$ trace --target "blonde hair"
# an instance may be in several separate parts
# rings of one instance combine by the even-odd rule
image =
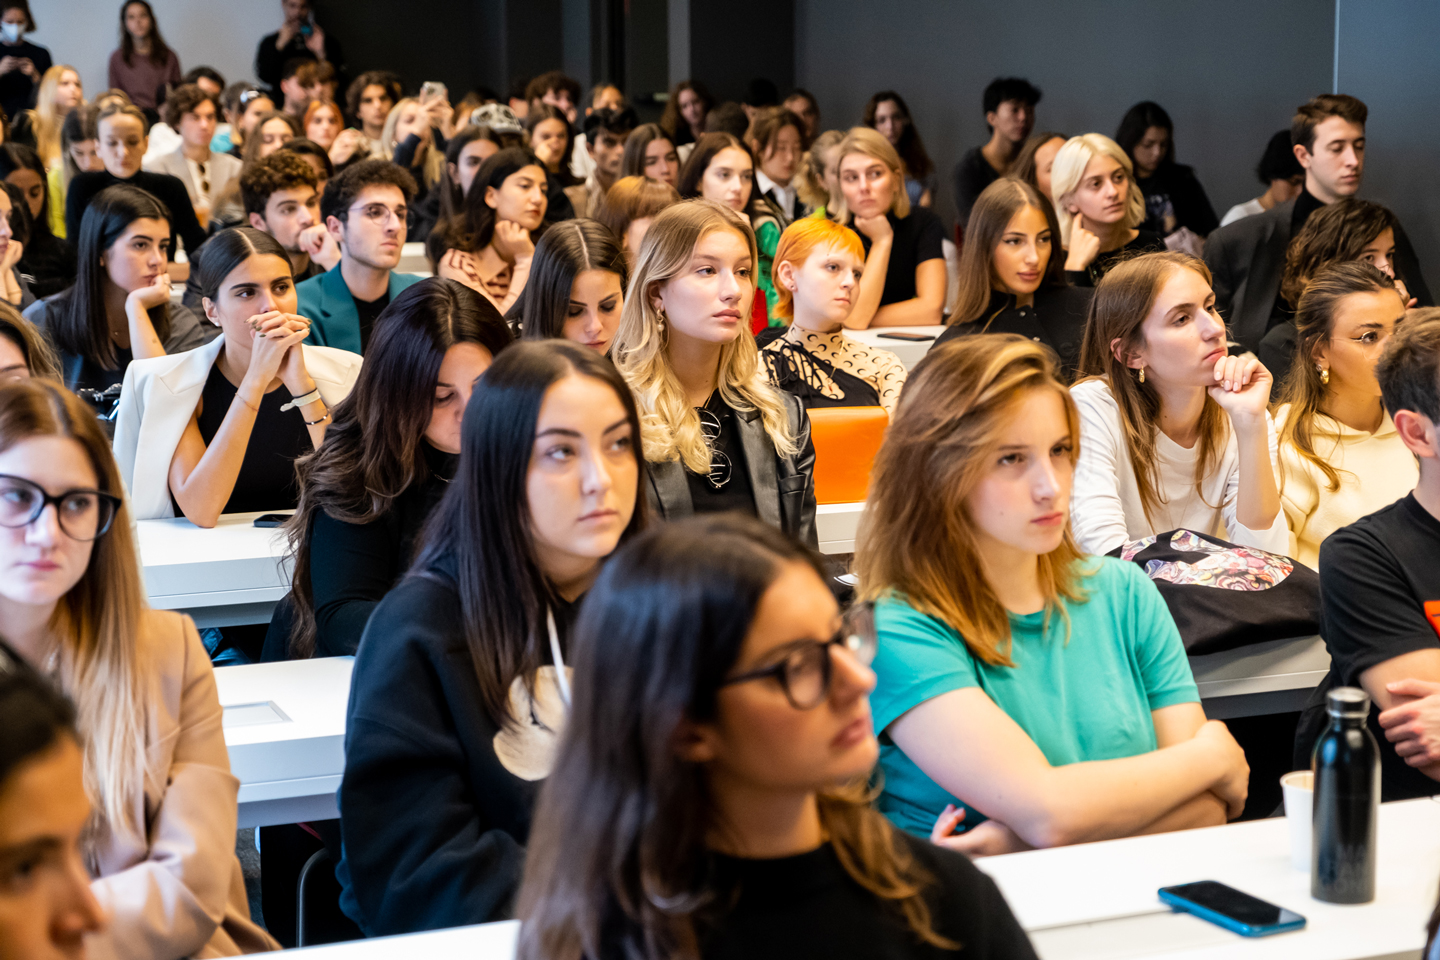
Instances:
[[[62,159],[61,132],[65,116],[57,114],[55,106],[56,91],[65,72],[75,73],[78,82],[80,74],[72,65],[56,64],[47,69],[40,82],[35,108],[30,111],[33,131],[36,143],[36,150],[47,170]],[[73,109],[81,109],[84,105],[83,100]]]
[[[795,182],[797,193],[802,201],[811,207],[832,209],[837,201],[830,195],[824,176],[824,155],[842,143],[846,135],[844,131],[829,130],[820,134],[803,154]]]
[[[1125,209],[1124,226],[1129,230],[1145,220],[1145,199],[1134,175],[1132,161],[1120,146],[1108,137],[1097,133],[1090,133],[1070,138],[1058,151],[1051,170],[1051,191],[1063,246],[1069,248],[1073,217],[1068,210],[1066,201],[1079,186],[1089,163],[1099,155],[1117,161],[1126,172],[1129,186]]]
[[[651,302],[651,296],[686,267],[699,240],[716,230],[732,230],[746,241],[754,270],[759,268],[755,235],[747,222],[734,210],[711,201],[695,199],[670,205],[656,216],[644,239],[627,291],[611,357],[635,394],[640,414],[643,451],[647,462],[665,462],[680,459],[692,473],[708,473],[712,454],[701,432],[700,420],[668,360],[669,325]],[[769,382],[748,324],[755,284],[753,273],[749,289],[739,304],[742,328],[734,340],[721,346],[718,389],[724,402],[737,412],[759,411],[768,437],[780,455],[792,455],[797,449],[781,395]]]
[[[974,522],[964,502],[989,470],[1006,429],[1027,397],[1035,391],[1050,391],[1062,400],[1072,443],[1069,456],[1072,466],[1078,458],[1080,427],[1077,406],[1057,376],[1055,362],[1047,348],[1016,334],[965,335],[930,351],[910,373],[899,406],[874,465],[869,502],[860,522],[854,563],[861,599],[874,599],[896,591],[915,609],[938,619],[957,631],[974,656],[988,664],[1012,666],[1010,617],[986,575]],[[1059,547],[1039,557],[1039,579],[1047,617],[1056,612],[1069,623],[1060,598],[1079,603],[1088,597],[1081,584],[1083,555],[1075,542],[1068,521]]]
[[[837,170],[847,156],[854,154],[861,154],[880,161],[890,170],[893,190],[890,212],[902,220],[910,214],[910,203],[905,183],[906,175],[904,164],[895,149],[883,135],[869,127],[858,126],[850,129],[840,143]],[[850,217],[850,212],[842,188],[835,199],[835,210],[834,219],[844,224]]]
[[[401,113],[406,106],[414,104],[419,108],[419,102],[417,98],[407,97],[399,100],[388,114],[383,126],[380,140],[383,149],[393,152],[399,144],[395,142],[395,133]],[[423,183],[428,186],[436,185],[445,171],[445,151],[437,149],[433,141],[428,146],[422,168]],[[302,129],[301,137],[305,135]]]

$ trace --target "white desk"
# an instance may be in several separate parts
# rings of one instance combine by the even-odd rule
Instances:
[[[904,365],[907,371],[913,368],[935,343],[934,339],[922,341],[908,341],[882,337],[883,333],[914,333],[936,338],[948,328],[942,325],[924,325],[920,326],[901,326],[875,327],[864,330],[846,330],[845,334],[874,348],[887,350],[895,354]]]
[[[344,767],[343,745],[353,657],[339,657],[216,668],[215,673],[221,705],[225,708],[224,731],[232,771],[241,782],[239,793],[239,824],[241,828],[339,817],[335,797]]]
[[[857,503],[823,504],[817,506],[816,523],[819,548],[822,554],[845,554],[854,552],[858,525],[865,506],[864,502]]]
[[[1236,650],[1190,658],[1190,663],[1208,718],[1218,719],[1296,711],[1301,709],[1315,687],[1321,683],[1330,668],[1330,657],[1319,635],[1253,645]]]
[[[408,242],[403,244],[401,257],[395,272],[415,274],[430,277],[432,273],[424,242]]]
[[[290,590],[292,564],[286,556],[286,540],[279,528],[256,528],[252,522],[260,513],[225,514],[214,529],[202,529],[183,518],[137,521],[138,537],[146,594],[152,608],[180,610],[191,615],[199,628],[269,622],[275,603]]]
[[[981,859],[976,864],[995,879],[1043,960],[1077,960],[1160,957],[1189,960],[1347,960],[1416,957],[1424,941],[1423,926],[1436,902],[1436,881],[1440,868],[1440,802],[1420,800],[1381,805],[1377,897],[1371,904],[1344,906],[1321,903],[1309,897],[1309,873],[1291,868],[1287,824],[1283,818]],[[1250,940],[1193,917],[1170,912],[1155,894],[1159,887],[1207,879],[1217,880],[1306,916],[1305,930]]]

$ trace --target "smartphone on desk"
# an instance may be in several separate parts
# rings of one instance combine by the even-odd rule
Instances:
[[[1190,913],[1242,936],[1259,937],[1304,928],[1307,920],[1299,914],[1255,897],[1216,881],[1200,881],[1192,883],[1162,888],[1158,891],[1159,898],[1176,910]]]
[[[290,515],[286,514],[272,513],[257,517],[253,522],[253,527],[278,527],[290,519]]]
[[[898,332],[881,332],[876,335],[880,338],[895,339],[910,342],[922,342],[936,339],[935,335],[922,334],[896,331]]]

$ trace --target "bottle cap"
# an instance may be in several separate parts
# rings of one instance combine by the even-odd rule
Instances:
[[[1332,717],[1358,718],[1363,719],[1369,715],[1370,699],[1366,692],[1356,687],[1339,687],[1330,691],[1327,696],[1327,713]]]

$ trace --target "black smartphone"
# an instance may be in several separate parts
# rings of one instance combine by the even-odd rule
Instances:
[[[1160,899],[1177,910],[1190,913],[1246,937],[1258,937],[1303,928],[1307,921],[1302,915],[1263,900],[1216,881],[1200,881],[1192,883],[1162,888],[1158,891]]]
[[[253,522],[253,526],[258,527],[278,527],[290,519],[290,515],[273,513],[271,514],[265,514],[256,518]]]
[[[895,339],[910,342],[922,342],[936,339],[936,336],[932,335],[904,332],[881,332],[876,335],[880,338]]]

